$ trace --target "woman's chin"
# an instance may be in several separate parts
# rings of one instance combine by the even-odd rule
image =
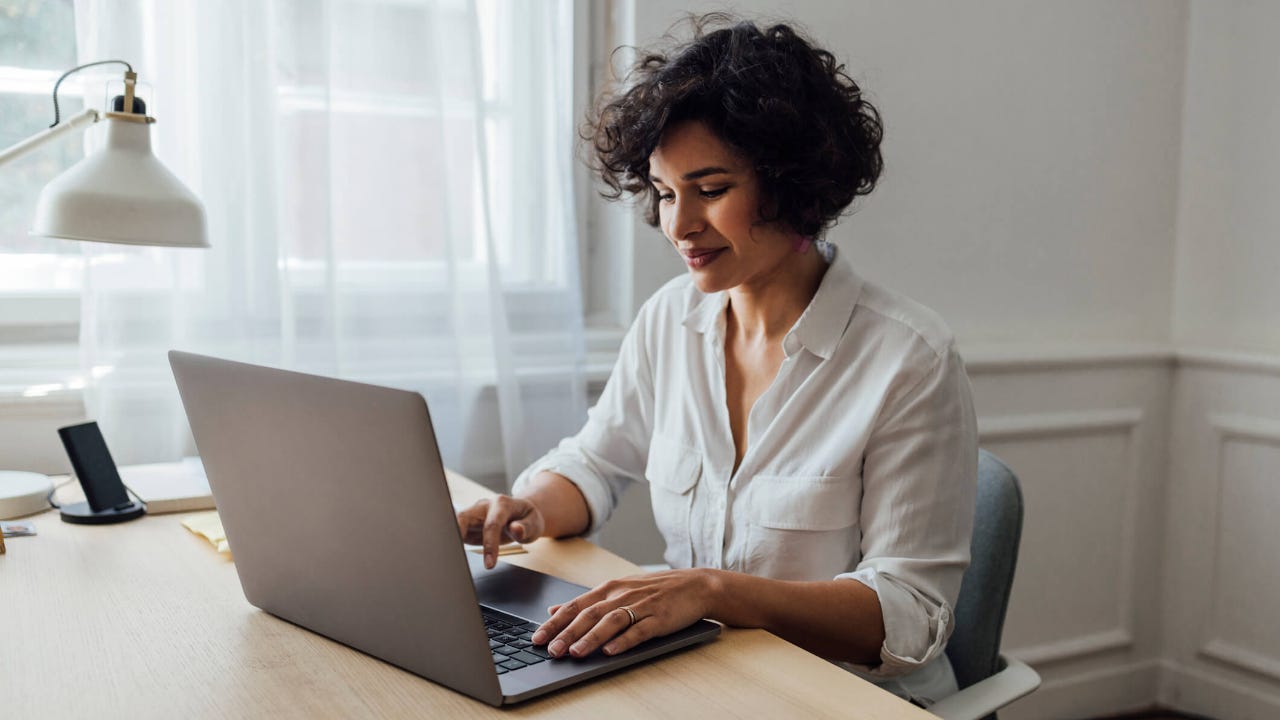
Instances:
[[[730,286],[725,284],[723,278],[718,278],[712,273],[702,270],[689,270],[694,286],[701,292],[705,294],[710,294],[729,289]]]

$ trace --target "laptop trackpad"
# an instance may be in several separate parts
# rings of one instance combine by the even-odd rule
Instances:
[[[563,581],[545,574],[499,561],[493,570],[486,570],[480,557],[473,553],[467,552],[468,560],[478,600],[481,604],[540,623],[548,618],[547,607],[565,602],[587,591],[585,587]]]

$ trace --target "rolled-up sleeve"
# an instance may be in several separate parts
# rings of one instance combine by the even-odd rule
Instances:
[[[519,495],[538,472],[549,471],[564,476],[577,486],[585,499],[592,517],[586,534],[595,533],[609,518],[629,484],[643,475],[653,423],[654,390],[652,370],[646,347],[651,309],[647,304],[623,340],[615,366],[598,402],[589,410],[587,422],[576,435],[565,439],[554,449],[534,462],[520,474],[512,486],[512,495]]]
[[[903,390],[887,400],[883,416],[870,438],[865,454],[861,513],[862,559],[853,571],[836,577],[858,580],[876,592],[881,606],[886,638],[880,652],[881,665],[866,669],[871,676],[892,677],[915,671],[941,654],[954,627],[953,610],[970,554],[977,471],[977,426],[970,385],[961,360],[952,342],[921,376],[904,380]]]

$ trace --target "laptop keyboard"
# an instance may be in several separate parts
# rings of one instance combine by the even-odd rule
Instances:
[[[485,624],[489,645],[498,675],[524,668],[547,660],[551,657],[544,646],[534,646],[530,639],[534,631],[539,627],[538,623],[531,622],[482,606],[481,611]]]

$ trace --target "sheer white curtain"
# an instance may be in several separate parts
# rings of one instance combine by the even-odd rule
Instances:
[[[477,477],[510,477],[561,437],[576,431],[585,417],[584,342],[572,195],[572,14],[569,0],[512,3],[459,0],[152,0],[76,0],[77,42],[81,62],[118,57],[132,62],[146,88],[156,153],[206,204],[212,249],[203,251],[100,246],[89,248],[81,341],[88,407],[120,461],[169,460],[194,451],[165,357],[174,348],[416,390],[426,395],[446,464]]]

